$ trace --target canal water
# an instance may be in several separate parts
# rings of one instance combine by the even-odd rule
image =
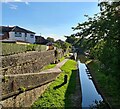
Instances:
[[[99,103],[100,100],[102,103],[103,99],[99,93],[98,93],[92,80],[92,78],[89,72],[89,71],[84,63],[81,63],[79,60],[78,63],[79,73],[81,85],[82,95],[82,108],[89,108],[95,105],[97,104],[95,103]]]

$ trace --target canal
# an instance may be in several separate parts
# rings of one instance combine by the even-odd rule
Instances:
[[[98,92],[92,80],[92,77],[90,73],[89,72],[89,71],[84,63],[81,63],[79,60],[78,63],[79,73],[81,86],[82,94],[82,109],[85,108],[94,108],[96,109],[96,107],[101,105],[102,103],[103,105],[103,99],[102,97]]]

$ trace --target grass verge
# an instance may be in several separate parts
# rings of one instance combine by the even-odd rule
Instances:
[[[92,61],[92,62],[88,64],[90,69],[91,69],[93,74],[96,79],[96,80],[99,84],[100,88],[102,91],[105,97],[111,106],[113,108],[118,109],[119,106],[120,108],[120,95],[119,91],[120,91],[118,82],[117,82],[116,78],[109,74],[106,75],[106,71],[104,69],[104,71],[100,68],[100,64],[99,61]]]
[[[60,62],[64,60],[65,59],[64,55],[60,60]]]
[[[43,93],[41,97],[38,97],[40,98],[36,101],[34,103],[32,106],[32,108],[36,108],[39,109],[37,108],[49,107],[47,108],[52,107],[71,107],[73,102],[71,100],[71,96],[75,93],[76,85],[76,74],[77,76],[76,70],[77,70],[76,66],[76,62],[72,60],[68,60],[62,67],[61,70],[64,72],[60,73],[60,74],[54,82],[52,82],[48,89]],[[64,76],[67,75],[67,83],[64,83]]]
[[[53,68],[57,65],[55,64],[51,64],[44,66],[41,70],[41,71]],[[65,58],[64,55],[60,60],[61,63]]]
[[[45,66],[40,70],[43,71],[41,70],[46,70],[52,68],[53,68],[57,65],[55,64],[50,64]]]

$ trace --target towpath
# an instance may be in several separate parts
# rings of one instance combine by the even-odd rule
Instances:
[[[47,73],[56,72],[57,73],[62,72],[60,68],[69,60],[67,59],[65,59],[61,62],[60,62],[57,64],[56,65],[54,68],[49,69],[39,72],[42,73]]]

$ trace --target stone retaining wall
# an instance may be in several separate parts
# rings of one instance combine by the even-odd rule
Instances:
[[[2,76],[0,76],[0,79],[2,79],[2,100],[0,103],[1,104],[5,107],[30,107],[30,106],[44,91],[53,80],[58,76],[60,72],[56,72],[54,71],[46,73],[42,72],[42,74],[40,71],[42,67],[51,63],[55,63],[54,62],[56,58],[54,54],[54,50],[50,50],[50,51],[39,52],[35,51],[25,53],[21,53],[2,57],[2,68],[0,69],[2,72]],[[64,56],[62,52],[59,52],[60,57]]]
[[[26,91],[22,93],[15,95],[9,98],[2,101],[1,100],[1,105],[4,107],[16,107],[14,109],[17,107],[21,108],[22,107],[30,107],[35,101],[35,100],[39,99],[38,98],[45,90],[50,84],[51,83],[47,83],[47,84],[41,86],[33,89],[31,90]]]
[[[39,52],[33,51],[35,52],[22,53],[13,55],[7,56],[2,57],[2,68],[1,70],[3,71],[1,71],[3,75],[15,74],[19,74],[30,73],[37,72],[44,66],[50,63],[53,63],[55,59],[54,55],[54,51],[52,49],[51,51]]]
[[[18,92],[23,91],[21,90],[26,90],[30,88],[35,88],[33,87],[39,86],[52,81],[55,79],[60,72],[54,72],[50,73],[41,73],[43,74],[39,73],[35,73],[31,74],[32,73],[27,74],[17,75],[8,75],[3,77],[4,81],[2,83],[2,94],[3,98],[5,98],[15,94]]]

